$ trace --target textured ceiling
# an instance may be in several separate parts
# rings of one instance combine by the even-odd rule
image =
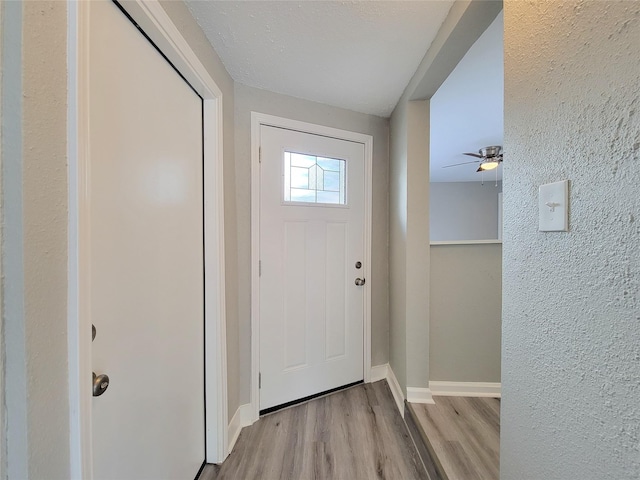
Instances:
[[[493,145],[503,145],[503,136],[504,124],[503,120],[504,86],[503,47],[503,15],[501,12],[488,28],[470,49],[431,99],[430,180],[436,182],[480,181],[482,173],[476,173],[478,163],[442,169],[443,166],[476,160],[475,158],[463,155],[464,152],[476,152],[483,147]],[[495,171],[484,173],[484,181],[495,180]],[[498,169],[498,179],[502,179],[502,165]]]
[[[360,112],[382,116],[389,116],[444,20],[453,2],[443,0],[431,1],[199,1],[188,0],[187,5],[219,55],[233,79],[243,84]]]

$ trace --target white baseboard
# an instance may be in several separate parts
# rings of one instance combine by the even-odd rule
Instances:
[[[401,416],[404,418],[404,395],[398,381],[389,364],[385,364],[372,367],[370,373],[370,382],[374,382],[382,380],[386,380],[389,386]]]
[[[387,367],[387,381],[401,416],[404,418],[404,395],[397,379],[393,371],[389,365]]]
[[[383,364],[385,365],[372,366],[370,373],[370,382],[372,383],[378,381],[387,379],[389,367],[389,364]]]
[[[432,397],[432,393],[430,388],[418,387],[407,387],[407,401],[410,403],[431,404],[435,403]]]
[[[228,430],[228,453],[230,454],[241,432],[242,428],[252,424],[252,411],[251,404],[245,404],[239,406],[229,423]]]
[[[438,381],[430,381],[429,386],[432,396],[457,396],[480,397],[488,397],[501,398],[501,383],[479,382],[460,382]]]

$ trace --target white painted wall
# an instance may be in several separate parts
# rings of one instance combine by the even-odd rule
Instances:
[[[498,244],[477,244],[473,245],[431,245],[430,270],[430,333],[429,364],[431,381],[473,382],[501,382],[501,342],[502,274],[502,246]]]
[[[488,181],[483,184],[479,182],[431,182],[430,187],[430,241],[479,240],[498,239],[498,195],[502,190],[501,180],[496,188],[494,181]]]
[[[251,336],[250,312],[251,236],[250,202],[251,148],[251,111],[372,135],[373,139],[372,259],[371,272],[372,304],[372,366],[388,363],[389,341],[389,309],[388,210],[388,180],[389,176],[388,157],[389,119],[355,112],[266,91],[236,83],[235,88],[235,128],[237,212],[239,265],[237,274],[239,283],[240,361],[241,404],[250,402],[251,356],[250,342]]]
[[[567,1],[563,2],[505,2],[505,140],[502,409],[501,434],[501,478],[505,480],[534,480],[640,479],[640,377],[640,167],[640,3],[611,1]],[[570,179],[570,231],[566,233],[537,233],[539,184]]]

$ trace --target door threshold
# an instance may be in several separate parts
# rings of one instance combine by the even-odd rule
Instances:
[[[365,383],[363,380],[359,380],[359,381],[348,384],[325,391],[299,399],[295,400],[279,405],[272,407],[266,409],[260,410],[259,414],[261,417],[284,409],[288,408],[325,396]]]

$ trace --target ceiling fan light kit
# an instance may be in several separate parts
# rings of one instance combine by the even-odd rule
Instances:
[[[443,168],[446,168],[463,165],[474,163],[480,163],[476,172],[482,172],[496,169],[503,161],[502,146],[487,146],[479,150],[478,153],[464,153],[464,155],[475,157],[479,159],[474,161],[444,166]]]
[[[499,163],[498,161],[494,160],[487,160],[489,161],[482,162],[479,167],[482,170],[492,170],[498,167]]]

